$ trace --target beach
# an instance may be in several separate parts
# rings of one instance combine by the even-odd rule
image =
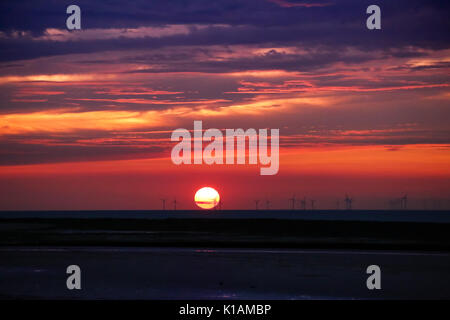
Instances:
[[[206,215],[200,211],[134,212],[4,212],[0,214],[0,296],[4,299],[278,299],[450,299],[450,228],[448,212],[378,212],[264,211],[217,212]],[[367,266],[378,265],[381,271],[381,290],[369,290],[366,285]],[[67,290],[67,269],[71,264],[81,268],[81,290]]]
[[[2,247],[0,251],[0,298],[9,299],[295,299],[450,299],[450,253],[405,252],[391,251],[247,249],[223,248],[148,248],[105,247]],[[368,290],[366,286],[366,267],[373,264],[380,265],[382,290]],[[67,290],[66,285],[66,267],[74,264],[81,268],[81,290]]]

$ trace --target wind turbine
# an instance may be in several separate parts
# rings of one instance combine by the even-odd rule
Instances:
[[[254,200],[255,202],[255,209],[258,210],[258,205],[260,201],[261,200]]]
[[[346,194],[345,198],[346,208],[346,209],[351,210],[352,208],[352,204],[353,200],[352,198],[348,198],[350,197]]]
[[[270,208],[270,202],[267,198],[266,200],[266,210],[269,210]]]
[[[163,210],[166,210],[166,199],[159,199],[163,202],[162,203]]]
[[[301,201],[300,199],[301,207],[304,211],[305,209],[306,211],[306,197],[304,197]]]
[[[401,209],[407,209],[407,194],[406,194],[400,199],[401,203]]]
[[[173,201],[174,207],[175,212],[177,209],[177,201],[175,197]]]
[[[289,202],[292,201],[292,210],[295,210],[295,202],[296,198],[295,197],[295,193],[292,198],[288,199]]]
[[[314,210],[314,205],[316,201],[317,200],[312,200],[311,198],[310,202],[311,200],[311,209]]]

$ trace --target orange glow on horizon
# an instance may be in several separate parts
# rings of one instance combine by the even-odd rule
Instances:
[[[434,145],[408,145],[400,146],[396,149],[391,146],[336,146],[280,148],[280,172],[276,175],[305,174],[334,175],[345,174],[349,176],[397,176],[450,177],[450,146]],[[246,172],[258,176],[260,171],[257,167],[248,165],[224,165],[220,166],[200,165],[175,166],[169,156],[164,157],[160,155],[153,158],[102,160],[89,160],[74,162],[40,163],[36,164],[0,166],[0,176],[10,175],[16,176],[52,174],[113,173],[163,173],[190,174],[206,172],[210,174],[217,173],[225,173],[229,174]]]

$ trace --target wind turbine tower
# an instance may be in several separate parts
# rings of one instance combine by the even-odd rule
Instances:
[[[292,198],[288,199],[289,202],[292,202],[292,210],[295,210],[295,202],[296,198],[295,197],[295,193]]]
[[[162,206],[163,210],[166,210],[166,199],[160,199],[162,202]]]
[[[304,198],[300,200],[301,208],[304,210],[306,210],[306,197],[304,197]]]
[[[401,209],[407,209],[407,194],[405,194],[401,199]]]
[[[177,209],[177,201],[175,197],[173,201],[174,208],[175,212]]]
[[[348,198],[350,197],[346,194],[345,198],[346,208],[347,210],[351,210],[352,208],[352,204],[353,200],[352,198]]]

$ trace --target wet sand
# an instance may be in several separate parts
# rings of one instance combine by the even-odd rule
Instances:
[[[33,247],[2,247],[0,253],[0,297],[6,299],[161,299],[420,299],[450,299],[450,253],[381,251],[333,250],[198,248],[55,247],[37,248]],[[366,267],[372,264],[380,265],[382,272],[382,290],[371,291],[366,288]],[[66,267],[72,264],[80,265],[82,272],[82,291],[66,289]]]
[[[307,211],[271,211],[215,212],[207,215],[199,211],[111,212],[0,212],[0,298],[7,299],[429,299],[450,299],[450,213],[444,212]],[[82,268],[82,291],[68,290],[66,286],[66,267],[75,264]],[[366,268],[373,264],[381,266],[382,275],[382,290],[371,291],[366,288]]]

